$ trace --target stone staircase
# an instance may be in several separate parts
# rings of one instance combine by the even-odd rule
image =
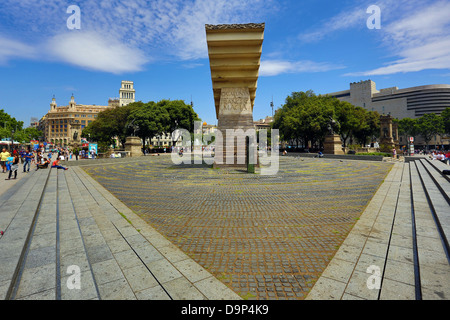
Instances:
[[[450,220],[450,203],[449,199],[450,181],[443,171],[450,169],[443,162],[419,159],[408,163],[395,162],[393,168],[336,254],[306,299],[315,300],[363,299],[370,300],[450,300],[450,258],[449,254]]]
[[[0,228],[5,233],[0,239],[0,299],[10,300],[168,300],[241,299],[236,294],[181,251],[92,179],[81,168],[71,167],[68,171],[53,169],[32,171],[0,196]]]

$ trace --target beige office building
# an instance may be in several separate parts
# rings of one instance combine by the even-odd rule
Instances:
[[[377,90],[375,82],[369,80],[352,83],[350,85],[350,89],[348,90],[330,93],[328,95],[350,103],[356,106],[362,107],[369,111],[376,111],[383,116],[389,114],[394,118],[400,119],[407,118],[419,118],[425,114],[434,113],[438,115],[444,110],[450,106],[450,85],[446,84],[428,85],[400,89],[397,87],[393,87]],[[430,145],[446,145],[450,144],[449,137],[444,137],[436,136],[430,141]],[[418,146],[424,143],[423,139],[418,136],[415,142]],[[408,143],[401,135],[399,138],[401,146]]]
[[[375,82],[369,80],[360,82],[350,83],[350,90],[341,91],[327,94],[339,99],[364,108],[369,111],[376,111],[380,114],[389,114],[395,118],[401,119],[404,118],[418,118],[425,114],[430,113],[440,114],[445,108],[450,107],[450,85],[446,84],[420,86],[402,89],[397,87],[393,87],[377,90]]]

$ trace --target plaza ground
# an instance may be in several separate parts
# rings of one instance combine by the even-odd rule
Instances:
[[[357,161],[341,161],[322,159],[280,158],[280,172],[274,176],[264,176],[223,169],[213,169],[208,165],[178,167],[173,164],[167,155],[93,166],[83,166],[84,170],[175,245],[242,297],[250,299],[304,299],[344,240],[391,168],[393,163]]]
[[[66,161],[67,171],[53,169],[19,173],[19,180],[3,182],[0,194],[1,207],[0,228],[6,232],[0,239],[0,294],[3,299],[82,299],[122,300],[127,299],[158,300],[220,300],[245,299],[249,300],[400,299],[431,299],[448,300],[450,296],[450,272],[448,238],[450,228],[449,205],[449,181],[437,168],[440,163],[420,159],[407,163],[399,161],[380,162],[291,157],[280,157],[280,170],[276,175],[266,176],[202,165],[175,166],[168,155],[133,158]],[[66,268],[72,265],[81,267],[84,290],[69,290]]]

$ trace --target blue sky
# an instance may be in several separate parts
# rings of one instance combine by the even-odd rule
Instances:
[[[144,102],[171,99],[193,100],[195,110],[204,121],[216,125],[216,120],[204,25],[211,24],[266,22],[266,28],[254,115],[255,120],[271,115],[270,103],[273,99],[276,108],[280,107],[291,92],[312,90],[319,95],[348,89],[351,82],[370,79],[376,82],[378,89],[395,86],[402,88],[430,84],[450,84],[450,1],[386,0],[353,1],[295,0],[154,0],[106,1],[2,0],[0,7],[0,108],[28,125],[31,117],[41,118],[48,110],[53,94],[59,105],[67,105],[73,92],[77,103],[105,105],[110,97],[117,97],[121,80],[135,81],[136,99]],[[71,4],[80,7],[81,30],[68,30],[67,21],[71,14],[66,11]],[[366,12],[370,5],[377,5],[381,10],[381,29],[369,29],[366,22],[372,14]]]

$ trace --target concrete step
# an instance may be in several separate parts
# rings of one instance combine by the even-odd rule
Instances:
[[[450,182],[450,176],[443,173],[444,170],[450,170],[450,166],[438,160],[432,160],[426,159],[426,161],[434,167],[444,178],[445,179]]]
[[[415,239],[417,247],[418,275],[420,282],[420,298],[426,300],[432,299],[435,300],[441,300],[445,297],[450,297],[448,291],[450,287],[449,281],[450,277],[450,271],[446,249],[432,211],[427,195],[427,193],[421,181],[420,173],[426,176],[426,172],[423,167],[419,172],[415,163],[411,161],[411,188],[415,221]]]
[[[436,167],[432,165],[430,161],[423,159],[420,161],[429,174],[432,179],[435,183],[438,188],[439,189],[449,205],[450,205],[450,181],[445,178],[445,177],[442,173],[442,171],[436,169]]]
[[[437,225],[444,243],[445,249],[450,253],[449,239],[450,241],[450,204],[448,203],[446,198],[433,179],[427,171],[421,161],[415,161],[415,164],[423,185],[426,194],[428,199]]]
[[[25,177],[3,195],[2,213],[0,216],[0,223],[2,230],[4,227],[4,234],[0,239],[0,299],[10,299],[16,287],[16,283],[29,242],[35,226],[36,218],[43,200],[43,192],[50,174],[51,170],[40,170],[31,172],[28,177]]]

